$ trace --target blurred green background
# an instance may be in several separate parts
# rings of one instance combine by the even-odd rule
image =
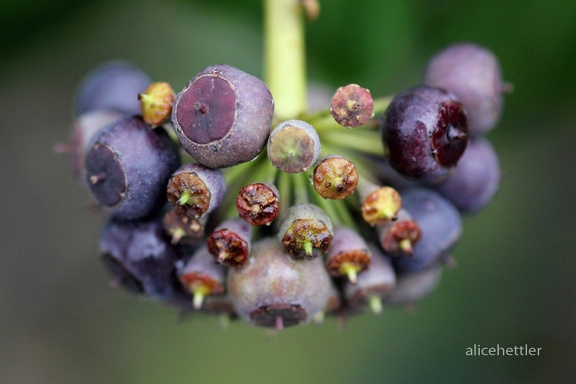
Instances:
[[[576,298],[574,221],[576,181],[576,76],[572,73],[576,56],[576,3],[568,0],[463,2],[446,0],[388,1],[323,0],[321,17],[307,29],[309,77],[332,87],[357,82],[378,95],[393,93],[418,83],[427,57],[454,41],[471,40],[491,48],[500,58],[506,80],[514,84],[515,92],[507,97],[503,120],[488,136],[501,156],[504,178],[499,196],[486,211],[466,219],[463,239],[453,254],[459,263],[455,271],[445,271],[440,287],[417,306],[416,315],[392,308],[379,316],[367,315],[351,318],[343,331],[333,319],[321,326],[292,327],[276,336],[239,322],[222,332],[214,320],[201,317],[180,321],[177,311],[136,299],[123,291],[110,288],[96,250],[103,217],[86,211],[87,195],[71,180],[65,159],[54,154],[52,145],[67,138],[72,120],[71,101],[77,82],[87,71],[107,59],[131,59],[155,79],[169,81],[177,91],[200,70],[209,64],[228,63],[260,77],[262,72],[261,1],[252,0],[142,0],[110,1],[34,0],[28,1],[0,0],[0,127],[1,212],[0,273],[0,383],[289,383],[446,383],[531,383],[570,382],[576,373]],[[475,344],[543,347],[540,357],[468,357],[464,352]]]

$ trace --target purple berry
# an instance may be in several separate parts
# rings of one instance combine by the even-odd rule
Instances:
[[[153,130],[139,118],[123,118],[108,126],[97,135],[91,145],[85,159],[86,171],[86,179],[93,197],[108,211],[116,217],[127,220],[145,217],[159,210],[165,202],[165,186],[170,176],[179,165],[179,158],[177,148],[164,129],[160,128]]]
[[[429,62],[425,71],[424,84],[445,89],[454,94],[460,99],[467,113],[469,131],[471,135],[477,135],[485,133],[494,127],[501,115],[503,101],[502,94],[508,87],[502,82],[500,66],[497,59],[493,53],[485,48],[473,43],[458,43],[450,46],[435,55]]]
[[[320,258],[305,262],[292,259],[279,242],[273,238],[265,238],[254,243],[249,262],[242,268],[234,268],[229,271],[227,283],[228,293],[240,318],[255,325],[280,329],[310,321],[314,315],[326,307],[331,291],[331,281]]]
[[[261,151],[268,137],[274,113],[274,103],[270,91],[261,80],[233,67],[226,65],[213,65],[198,73],[176,97],[173,107],[171,119],[174,129],[186,151],[196,160],[207,167],[214,168],[228,167],[254,159]]]
[[[119,112],[108,110],[94,110],[85,113],[77,117],[73,126],[70,142],[66,144],[67,148],[65,152],[69,155],[70,165],[74,178],[79,180],[84,183],[86,178],[85,173],[85,157],[86,153],[90,147],[90,143],[99,131],[108,125],[120,119],[124,116]]]
[[[396,287],[396,275],[390,259],[386,257],[379,248],[373,245],[369,245],[370,252],[372,256],[370,266],[366,271],[359,275],[356,284],[346,281],[343,288],[346,305],[348,311],[361,311],[365,306],[369,305],[372,311],[377,314],[382,313],[382,305],[381,298],[389,294]]]
[[[389,161],[392,166],[403,175],[426,182],[434,182],[448,175],[463,154],[468,140],[468,131],[466,119],[466,114],[462,105],[455,96],[441,89],[425,86],[420,86],[408,90],[395,96],[386,112],[381,128],[381,132]]]
[[[420,228],[420,239],[414,244],[412,254],[394,258],[393,261],[397,270],[400,274],[422,270],[442,260],[452,249],[459,239],[462,232],[462,222],[460,214],[453,204],[437,192],[424,188],[414,188],[402,192],[403,207],[411,216]]]
[[[140,114],[140,103],[138,99],[138,95],[146,90],[152,81],[146,74],[128,62],[120,61],[112,61],[101,65],[89,72],[79,85],[76,96],[76,103],[75,107],[76,115],[80,115],[91,110],[102,109],[107,109],[117,111],[127,115],[136,115]]]
[[[111,217],[107,222],[102,231],[100,239],[100,251],[104,264],[113,277],[114,284],[125,288],[134,293],[149,297],[169,300],[173,298],[177,298],[183,296],[178,291],[175,276],[175,264],[180,257],[176,247],[171,245],[169,240],[165,234],[160,220],[156,219],[141,221],[123,221]]]
[[[339,227],[334,230],[334,238],[325,259],[326,268],[329,274],[334,277],[345,277],[353,284],[357,283],[358,274],[369,268],[371,261],[371,253],[363,237],[354,230],[347,227]]]
[[[439,184],[433,186],[434,188],[451,201],[462,212],[471,213],[480,211],[490,203],[497,192],[499,187],[501,176],[501,171],[497,154],[488,140],[481,138],[476,138],[471,140],[465,152],[453,173]]]

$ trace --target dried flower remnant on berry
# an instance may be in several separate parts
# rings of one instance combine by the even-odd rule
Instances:
[[[382,299],[394,289],[396,285],[396,274],[390,261],[377,246],[369,243],[369,248],[372,256],[369,268],[359,275],[356,285],[346,281],[343,288],[347,311],[356,312],[362,311],[364,307],[369,306],[373,313],[378,314],[382,313]]]
[[[394,188],[387,186],[383,186],[374,190],[367,195],[363,201],[361,208],[363,219],[368,223],[372,225],[383,224],[389,221],[396,220],[398,211],[400,210],[402,203],[400,195]]]
[[[367,123],[374,114],[374,102],[372,97],[370,91],[355,84],[349,84],[349,85],[338,88],[332,98],[330,111],[335,121],[342,126],[349,128],[354,128],[359,127]]]
[[[251,244],[252,226],[241,218],[234,218],[225,221],[218,225],[212,233],[207,237],[207,246],[209,251],[219,264],[236,267],[239,267],[245,264],[249,256],[251,248]]]
[[[154,82],[147,88],[145,92],[138,94],[138,100],[140,101],[141,113],[144,121],[154,127],[160,126],[167,121],[170,116],[174,99],[174,92],[169,83],[163,82]]]
[[[207,168],[197,163],[187,163],[174,172],[168,183],[167,190],[167,196],[168,200],[178,211],[182,215],[197,219],[209,213],[219,206],[223,199],[225,190],[225,182],[221,171]]]
[[[315,189],[322,197],[335,200],[340,200],[349,196],[355,191],[359,178],[356,168],[353,162],[341,156],[335,155],[324,158],[315,168],[313,174],[313,184]]]
[[[284,247],[293,258],[310,260],[326,253],[330,247],[333,237],[333,228],[331,220],[321,208],[312,204],[299,204],[291,207],[281,225],[278,233],[278,237]]]
[[[377,228],[378,236],[380,244],[384,250],[391,255],[412,255],[414,244],[420,239],[421,233],[420,227],[416,221],[412,219],[411,215],[403,208],[399,210],[397,220],[388,222],[380,225]]]
[[[275,186],[265,183],[253,183],[243,187],[239,192],[236,202],[236,206],[239,216],[251,224],[257,226],[270,225],[277,216],[279,212],[279,194]]]
[[[336,277],[346,277],[352,284],[356,283],[358,274],[366,269],[370,266],[371,254],[363,237],[350,228],[344,227],[337,227],[334,232],[334,239],[326,256],[326,267],[330,275]]]
[[[191,257],[178,271],[178,277],[184,288],[193,295],[193,307],[198,310],[202,307],[205,297],[211,295],[219,295],[225,293],[225,271],[223,267],[214,263],[212,256],[208,251],[206,246],[201,246]]]
[[[172,208],[165,213],[163,219],[163,225],[166,232],[171,238],[172,244],[186,244],[193,245],[200,241],[205,235],[206,216],[198,219],[180,214],[176,208]]]

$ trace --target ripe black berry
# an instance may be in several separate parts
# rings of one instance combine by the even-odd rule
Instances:
[[[180,161],[176,147],[163,128],[153,130],[139,118],[123,118],[108,126],[97,135],[91,145],[85,159],[87,183],[93,196],[102,206],[116,217],[127,220],[141,218],[150,214],[160,209],[165,201],[165,186],[170,175],[178,166]]]
[[[468,139],[468,132],[465,109],[455,96],[441,89],[425,86],[420,86],[406,91],[395,96],[386,112],[384,120],[381,126],[381,133],[390,163],[397,170],[404,175],[424,181],[431,182],[436,181],[448,175],[462,155],[466,147]]]
[[[274,113],[274,104],[271,93],[263,82],[257,78],[228,65],[215,65],[205,69],[196,75],[176,97],[173,107],[171,119],[173,127],[186,151],[201,164],[211,168],[228,167],[254,159],[258,155],[265,144],[269,134]]]

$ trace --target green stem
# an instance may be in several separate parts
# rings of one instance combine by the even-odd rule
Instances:
[[[290,183],[289,176],[287,173],[280,171],[278,174],[277,188],[279,193],[279,217],[282,219],[288,210],[292,203],[292,187]]]
[[[309,203],[308,194],[307,177],[305,171],[297,174],[292,175],[293,182],[292,186],[295,198],[295,204],[305,204]]]
[[[305,63],[304,22],[304,12],[299,0],[264,0],[264,25],[265,31],[264,54],[265,81],[275,99],[275,114],[282,120],[296,117],[304,113],[307,108],[307,97]]]
[[[329,133],[325,133],[321,135],[321,139],[322,143],[327,142],[331,143],[332,145],[355,150],[359,152],[364,153],[382,156],[384,153],[384,149],[380,135],[376,130],[367,130],[363,129],[352,132],[340,131],[333,131]]]

